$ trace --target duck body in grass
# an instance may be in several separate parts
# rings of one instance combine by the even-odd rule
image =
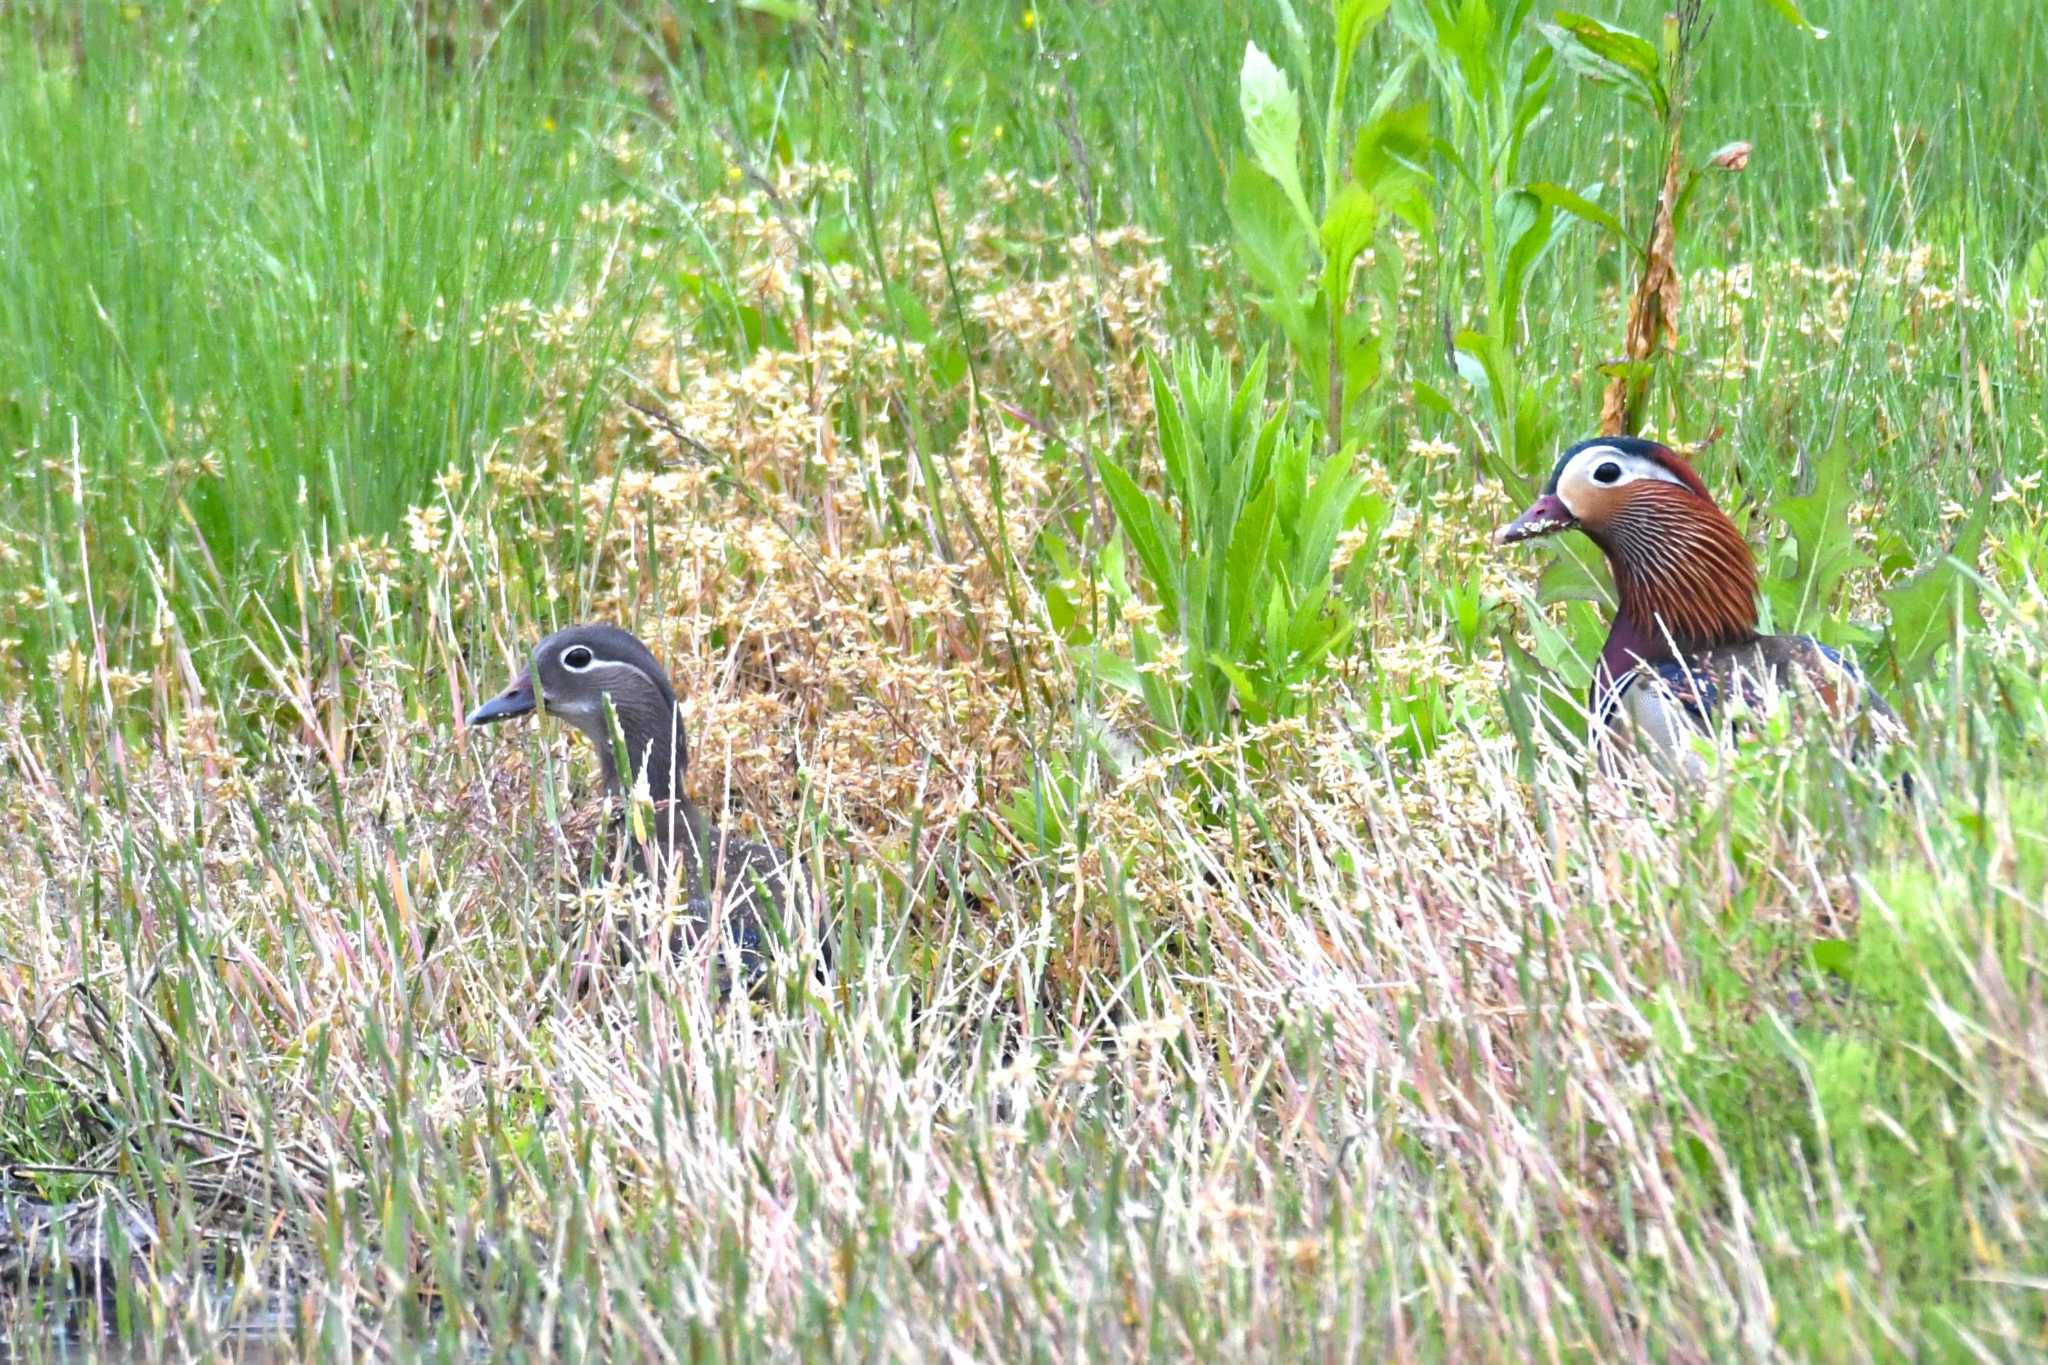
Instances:
[[[1656,441],[1620,436],[1589,439],[1563,451],[1539,497],[1496,537],[1503,546],[1577,529],[1601,548],[1610,568],[1619,605],[1591,684],[1588,706],[1603,768],[1612,771],[1629,746],[1651,751],[1697,777],[1702,765],[1687,738],[1719,732],[1735,703],[1757,708],[1779,691],[1801,692],[1836,722],[1854,723],[1885,734],[1897,731],[1897,718],[1845,655],[1809,636],[1760,633],[1757,568],[1747,542],[1684,457]]]
[[[664,887],[674,879],[686,899],[687,919],[676,937],[678,950],[697,943],[712,926],[722,927],[749,977],[759,971],[771,934],[787,914],[808,909],[809,896],[798,870],[779,852],[719,828],[684,792],[689,744],[669,676],[644,643],[628,631],[608,624],[583,624],[543,638],[523,671],[502,692],[471,711],[466,723],[474,728],[542,711],[571,725],[595,745],[607,789],[619,806],[588,864],[598,864],[614,877],[646,876]],[[648,801],[635,801],[643,784]]]

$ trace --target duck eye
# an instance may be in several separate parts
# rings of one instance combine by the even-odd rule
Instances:
[[[576,645],[563,653],[562,662],[565,667],[573,671],[584,671],[592,665],[593,656],[589,648]]]
[[[1599,465],[1593,473],[1595,481],[1604,485],[1614,484],[1621,477],[1622,469],[1616,462],[1608,461]]]

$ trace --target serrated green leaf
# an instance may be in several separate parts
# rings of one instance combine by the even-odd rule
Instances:
[[[1981,545],[1991,502],[1983,499],[1959,533],[1951,551],[1903,581],[1879,592],[1888,614],[1883,651],[1899,681],[1910,684],[1923,675],[1949,641],[1959,616],[1966,627],[1981,619],[1980,589],[1972,569]]]
[[[1841,583],[1850,572],[1871,562],[1857,545],[1849,511],[1853,498],[1849,449],[1840,442],[1813,465],[1811,490],[1807,494],[1779,500],[1776,511],[1796,543],[1796,551],[1791,570],[1780,579],[1796,591],[1773,594],[1773,604],[1791,607],[1790,617],[1776,622],[1780,631],[1823,631]]]
[[[1152,395],[1158,443],[1169,489],[1183,496],[1189,482],[1190,435],[1181,405],[1177,402],[1167,375],[1157,356],[1147,351],[1146,363]]]

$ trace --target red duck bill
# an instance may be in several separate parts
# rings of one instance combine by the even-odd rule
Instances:
[[[1513,522],[1498,531],[1496,538],[1498,544],[1508,545],[1576,528],[1579,524],[1578,520],[1555,494],[1545,493],[1539,497]]]

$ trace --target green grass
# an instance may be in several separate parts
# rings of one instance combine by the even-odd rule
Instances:
[[[170,6],[14,4],[0,21],[0,697],[0,1148],[14,1190],[149,1231],[153,1271],[96,1305],[11,1271],[0,1314],[15,1355],[59,1355],[52,1311],[171,1360],[270,1339],[303,1356],[1164,1356],[2023,1358],[2048,1349],[2048,994],[2041,966],[2048,913],[2046,284],[2048,169],[2036,130],[2048,25],[2032,4],[1804,6],[1829,39],[1801,39],[1764,3],[1720,3],[1686,117],[1689,149],[1752,140],[1749,169],[1708,183],[1678,254],[1688,294],[1676,401],[1652,406],[1660,430],[1709,445],[1700,468],[1779,566],[1799,561],[1775,515],[1842,448],[1851,506],[1828,525],[1863,557],[1813,619],[1853,633],[1990,498],[1979,611],[1925,674],[1895,683],[1918,799],[1768,730],[1695,792],[1589,782],[1574,751],[1522,726],[1533,677],[1567,674],[1598,610],[1528,600],[1545,560],[1491,549],[1511,495],[1480,470],[1481,423],[1444,350],[1479,288],[1454,233],[1381,236],[1358,286],[1385,349],[1355,465],[1369,499],[1334,566],[1351,635],[1252,724],[1205,681],[1205,724],[1170,733],[1192,687],[1096,470],[1113,460],[1176,527],[1143,355],[1270,350],[1270,409],[1306,449],[1323,411],[1233,257],[1225,191],[1245,144],[1236,83],[1247,40],[1291,64],[1286,17],[1269,6],[881,4],[815,20],[665,3],[381,7],[226,0]],[[554,826],[591,805],[592,763],[551,728],[474,735],[457,721],[549,627],[601,616],[647,634],[686,697],[700,798],[804,858],[837,917],[833,973],[784,972],[765,998],[720,1010],[690,966],[628,968],[587,997],[568,985],[594,913],[658,914],[648,895],[563,882]],[[1592,430],[1634,276],[1622,253],[1578,224],[1533,278],[1517,360],[1564,439]],[[1640,232],[1660,173],[1659,130],[1615,96],[1565,78],[1527,150],[1529,178],[1589,186]],[[1406,51],[1390,26],[1368,38],[1350,94],[1364,108]],[[1646,31],[1662,11],[1631,2],[1601,14]],[[1301,4],[1306,47],[1329,42],[1330,18]],[[1439,223],[1472,205],[1433,189]]]

